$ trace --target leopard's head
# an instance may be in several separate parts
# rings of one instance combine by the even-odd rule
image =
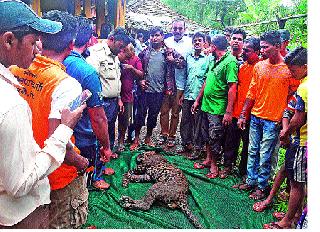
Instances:
[[[137,158],[137,164],[139,165],[152,166],[157,164],[161,162],[167,162],[167,161],[162,155],[158,154],[154,151],[149,151],[138,155]]]

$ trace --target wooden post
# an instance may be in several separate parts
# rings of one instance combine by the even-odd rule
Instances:
[[[124,0],[118,0],[117,3],[116,11],[115,28],[119,26],[124,27],[125,25],[125,15],[126,5],[126,1]]]
[[[101,26],[105,21],[105,0],[96,0],[96,27],[97,33],[100,37]]]
[[[38,16],[41,16],[41,13],[40,0],[33,0],[32,2],[32,6],[31,4],[33,10],[37,13]]]
[[[85,0],[84,8],[85,10],[85,14],[87,18],[91,18],[92,17],[91,12],[91,0]]]
[[[83,0],[75,0],[75,15],[81,15],[81,1]]]

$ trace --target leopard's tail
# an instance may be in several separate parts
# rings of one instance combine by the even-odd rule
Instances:
[[[194,228],[200,229],[204,229],[203,227],[198,220],[198,219],[192,212],[189,208],[187,200],[185,200],[177,202],[177,204],[183,212],[187,217],[191,223],[196,227]]]

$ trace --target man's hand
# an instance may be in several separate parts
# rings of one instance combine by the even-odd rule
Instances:
[[[165,92],[165,96],[166,95],[170,96],[173,95],[173,91],[171,90],[166,90]]]
[[[178,99],[178,103],[181,107],[182,106],[184,98],[184,94],[182,94],[180,98]]]
[[[227,111],[224,115],[222,122],[224,126],[227,126],[231,124],[232,120],[232,114],[228,112]]]
[[[238,120],[237,124],[238,126],[241,130],[245,130],[246,122],[246,121],[245,117],[240,117]]]
[[[133,70],[131,69],[135,68],[131,65],[127,64],[122,64],[122,67],[125,69]]]
[[[73,111],[70,111],[70,109],[63,109],[61,112],[61,124],[63,124],[67,126],[72,129],[74,128],[81,116],[83,111],[86,107],[86,104],[84,104],[82,105]]]
[[[139,83],[142,89],[142,90],[146,90],[147,89],[149,85],[148,81],[144,80],[141,80]]]
[[[196,100],[192,106],[191,109],[192,114],[195,114],[197,111],[198,105],[199,107],[199,102]]]
[[[75,148],[70,148],[72,149],[67,150],[65,161],[68,165],[70,165],[75,166],[78,172],[78,174],[80,174],[82,175],[85,171],[89,164],[89,163],[88,159],[78,154],[74,149]]]
[[[120,97],[118,100],[118,102],[119,110],[120,114],[124,113],[124,105]]]
[[[279,136],[280,142],[280,146],[282,146],[286,147],[290,144],[290,140],[289,135],[287,132],[289,132],[285,129],[282,129],[280,132]]]
[[[110,148],[106,149],[102,147],[100,149],[100,160],[103,162],[109,162],[111,158],[117,158],[117,154],[113,153]]]

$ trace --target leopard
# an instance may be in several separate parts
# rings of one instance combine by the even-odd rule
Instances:
[[[192,212],[189,207],[187,199],[189,191],[189,185],[187,179],[182,171],[167,161],[167,159],[162,155],[153,151],[148,151],[138,155],[136,159],[136,168],[123,174],[122,186],[127,188],[130,182],[155,182],[148,190],[145,195],[139,200],[135,200],[128,196],[122,196],[119,201],[121,206],[126,209],[148,211],[155,201],[172,209],[180,209],[186,216],[195,228],[203,229],[203,227],[196,216]]]

